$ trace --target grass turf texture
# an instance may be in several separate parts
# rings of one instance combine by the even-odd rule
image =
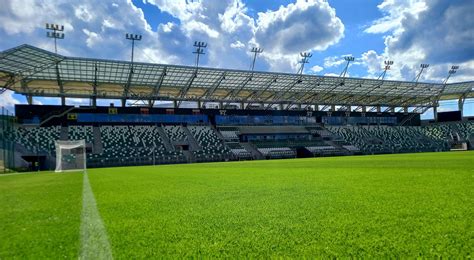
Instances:
[[[89,179],[108,234],[114,258],[130,258],[202,256],[232,257],[327,256],[393,257],[439,256],[461,258],[471,257],[474,250],[474,152],[453,152],[449,153],[436,153],[261,161],[95,169],[89,169]],[[0,258],[48,256],[52,258],[77,256],[80,250],[79,230],[82,189],[82,175],[78,173],[0,176],[0,219]]]

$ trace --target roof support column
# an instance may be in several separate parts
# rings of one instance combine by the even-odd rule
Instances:
[[[33,95],[32,94],[28,94],[27,97],[27,101],[28,105],[32,105],[33,103]]]
[[[314,111],[319,111],[319,105],[315,104],[314,107]]]
[[[463,117],[463,113],[464,103],[465,99],[462,97],[458,99],[458,108],[461,114],[461,117]]]
[[[62,82],[58,63],[56,63],[56,77],[57,83],[59,87],[59,91],[61,96],[61,105],[64,106],[65,106],[65,98],[64,93],[63,82]]]
[[[126,98],[122,98],[121,101],[122,107],[125,107],[126,105],[126,101],[127,99]]]
[[[98,86],[97,79],[97,73],[98,71],[97,62],[95,63],[94,78],[93,89],[92,102],[92,106],[95,107],[97,106],[97,84]]]
[[[439,107],[435,106],[434,105],[433,110],[434,118],[435,122],[438,122],[438,113],[437,108]]]

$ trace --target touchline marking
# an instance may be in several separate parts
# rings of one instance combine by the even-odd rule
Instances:
[[[107,233],[97,207],[93,192],[90,185],[87,171],[83,178],[83,202],[81,218],[81,249],[79,259],[113,259],[112,253]]]

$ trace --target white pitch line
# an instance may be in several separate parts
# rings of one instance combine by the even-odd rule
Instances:
[[[79,259],[113,259],[112,253],[107,233],[97,207],[93,192],[90,185],[87,172],[85,172],[83,180],[83,203],[81,219],[81,249]]]

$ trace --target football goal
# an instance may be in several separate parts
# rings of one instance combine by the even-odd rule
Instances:
[[[71,141],[62,141],[58,140],[55,142],[56,152],[56,168],[55,172],[78,171],[86,172],[86,149],[85,140]]]

